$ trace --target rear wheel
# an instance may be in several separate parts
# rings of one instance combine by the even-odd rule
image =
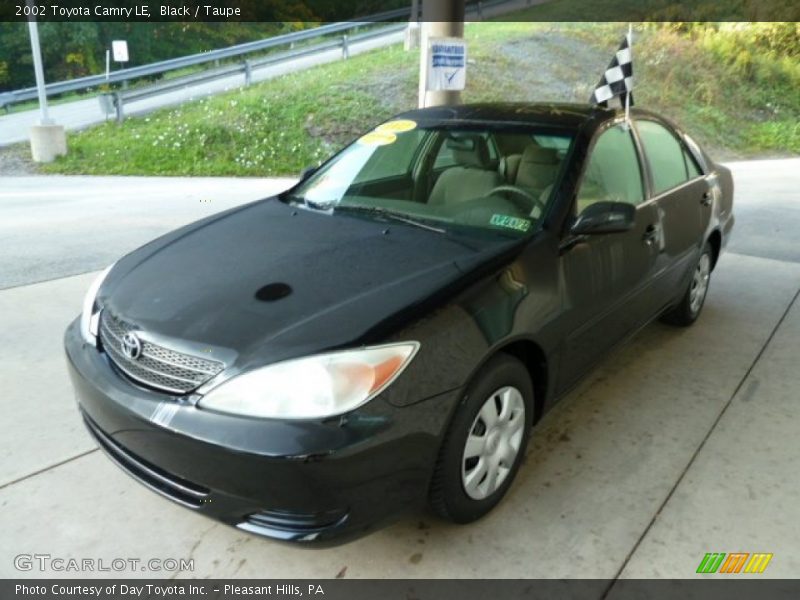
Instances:
[[[662,322],[680,326],[688,326],[694,323],[702,310],[709,287],[712,262],[712,248],[707,242],[696,265],[689,285],[680,303],[662,317]]]
[[[483,368],[469,386],[446,435],[437,463],[431,486],[430,498],[431,506],[440,516],[458,523],[468,523],[485,515],[500,501],[511,485],[525,451],[533,419],[533,387],[526,368],[519,360],[507,355],[498,355]]]

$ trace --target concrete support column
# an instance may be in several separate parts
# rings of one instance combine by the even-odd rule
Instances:
[[[438,91],[432,92],[426,90],[428,57],[428,38],[449,37],[464,38],[465,0],[423,0],[422,14],[420,80],[419,85],[419,104],[420,108],[443,105],[456,105],[461,103],[461,93],[456,91]]]

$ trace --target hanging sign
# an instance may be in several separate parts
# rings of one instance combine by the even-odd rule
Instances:
[[[466,79],[467,53],[466,42],[460,38],[428,38],[428,70],[427,87],[428,91],[461,91],[465,89]]]

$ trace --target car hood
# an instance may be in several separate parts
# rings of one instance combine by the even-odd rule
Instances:
[[[233,351],[241,367],[250,362],[265,363],[352,344],[376,343],[410,318],[422,315],[426,303],[456,291],[474,276],[479,267],[507,252],[514,243],[458,237],[429,231],[400,223],[378,221],[354,214],[329,214],[294,208],[274,198],[222,213],[177,230],[137,250],[120,260],[106,279],[99,296],[100,305],[143,331],[189,344]]]

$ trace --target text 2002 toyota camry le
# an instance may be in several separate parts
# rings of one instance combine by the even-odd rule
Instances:
[[[99,277],[87,295],[82,316],[68,327],[65,344],[82,416],[98,443],[119,466],[145,485],[183,505],[247,531],[283,540],[318,541],[363,534],[388,517],[427,501],[441,516],[464,524],[490,511],[506,493],[520,464],[533,423],[609,349],[657,316],[680,325],[692,324],[702,309],[711,273],[733,225],[731,172],[715,163],[689,137],[652,113],[634,110],[631,125],[616,111],[585,106],[524,104],[450,107],[412,111],[384,124],[353,143],[283,195],[226,211],[175,231],[127,255]]]

